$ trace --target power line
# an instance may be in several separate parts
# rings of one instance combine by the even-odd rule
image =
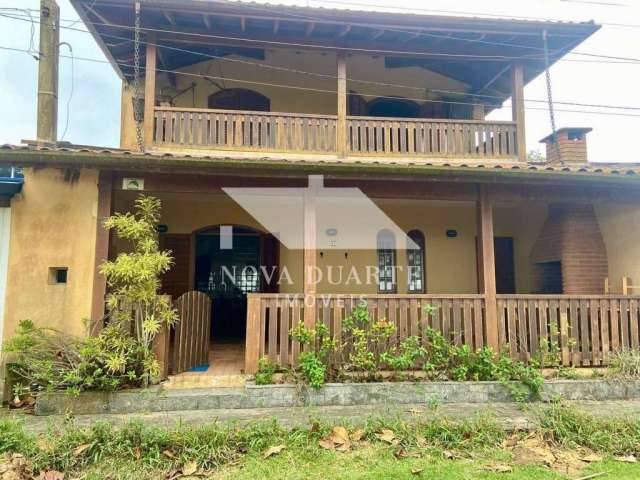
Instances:
[[[337,94],[336,90],[323,89],[275,83],[208,75],[164,69],[156,69],[156,71],[164,73],[171,73],[185,76],[202,78],[217,79],[249,84],[281,88],[286,88],[322,94]],[[555,109],[560,112],[629,117],[636,117],[640,118],[640,114],[581,110]],[[402,97],[402,99],[422,102],[452,104],[473,105],[473,103],[441,100],[430,100],[422,98],[410,98]],[[96,63],[109,64],[109,61],[80,57],[74,57],[78,61],[87,61]],[[395,96],[388,96],[373,94],[356,94],[365,97],[380,98],[399,99]],[[0,50],[5,50],[24,53],[28,50],[0,46]],[[528,110],[539,111],[547,111],[547,108],[528,107],[524,107]],[[122,62],[117,62],[119,65],[133,67],[133,65]],[[499,109],[506,109],[511,107],[507,106],[496,107]],[[68,56],[61,55],[62,58],[72,58]],[[606,107],[609,108],[617,108],[615,107]]]
[[[409,55],[442,58],[451,58],[465,60],[499,61],[522,60],[543,62],[542,52],[539,58],[535,58],[531,55],[516,56],[494,55],[462,54],[450,53],[382,50],[335,46],[325,46],[310,44],[253,39],[249,38],[186,32],[167,29],[141,27],[142,30],[157,33],[168,33],[189,36],[255,43],[261,43],[291,47],[314,49],[349,51],[356,51],[366,53],[396,55]],[[640,58],[619,57],[592,53],[567,52],[572,55],[581,55],[605,59],[615,60],[614,62],[592,61],[573,59],[559,59],[559,61],[571,62],[592,63],[640,64]],[[537,47],[527,46],[512,43],[494,42],[433,34],[423,32],[422,34],[448,39],[453,39],[466,42],[483,43],[499,46],[506,46],[538,49]],[[128,25],[108,24],[99,22],[87,21],[90,25],[131,30],[134,28]],[[131,38],[104,33],[100,33],[104,37],[132,42]],[[92,33],[86,30],[63,26],[59,28],[85,33]],[[0,16],[17,20],[25,21],[25,19],[0,13]],[[412,31],[404,31],[396,30],[402,33],[417,33]],[[312,17],[302,17],[311,21],[316,19]]]

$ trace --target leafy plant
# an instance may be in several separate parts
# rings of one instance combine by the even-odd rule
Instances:
[[[299,360],[300,364],[299,367],[302,374],[308,384],[314,388],[320,388],[325,382],[327,367],[316,352],[306,351],[308,352],[301,352]]]
[[[277,369],[277,365],[270,361],[268,357],[263,357],[259,359],[258,366],[258,370],[255,376],[255,383],[258,385],[262,385],[273,384],[273,376]]]
[[[613,353],[610,358],[610,368],[612,373],[627,378],[640,378],[640,351],[629,349],[623,349]]]
[[[133,247],[131,253],[120,253],[114,261],[106,261],[100,267],[100,271],[106,278],[111,292],[107,298],[107,307],[111,321],[126,330],[131,324],[136,338],[146,350],[146,361],[150,366],[150,371],[158,371],[158,364],[151,365],[155,360],[151,350],[154,337],[166,326],[173,325],[178,319],[177,311],[172,307],[169,297],[159,295],[160,275],[169,270],[173,262],[170,251],[160,251],[156,231],[156,226],[160,219],[161,202],[158,198],[142,195],[135,200],[135,213],[117,213],[105,220],[104,225],[106,229],[113,229],[119,238],[131,242]]]

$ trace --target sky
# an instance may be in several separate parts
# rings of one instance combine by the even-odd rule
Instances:
[[[561,62],[551,68],[553,96],[556,101],[632,107],[637,109],[616,110],[555,105],[558,110],[579,109],[620,114],[608,115],[556,111],[557,127],[593,127],[588,137],[589,160],[596,162],[640,162],[640,152],[637,147],[640,134],[640,62],[623,64],[592,62]],[[593,20],[603,25],[602,29],[578,47],[575,51],[640,59],[640,0],[482,0],[429,0],[404,0],[403,5],[408,13],[413,9],[425,8],[463,14],[468,12],[509,17],[536,17],[572,21]],[[110,65],[62,58],[60,64],[59,137],[63,134],[68,117],[68,131],[63,139],[79,144],[117,147],[119,143],[121,81]],[[37,62],[26,53],[7,51],[1,47],[29,49],[32,37],[30,23],[0,17],[0,144],[8,143],[17,144],[23,139],[34,139],[36,130]],[[527,150],[544,150],[538,141],[552,131],[548,111],[527,109],[526,115]],[[105,59],[91,35],[62,29],[61,40],[70,44],[76,57]],[[276,3],[344,8],[365,9],[361,4],[380,5],[376,10],[399,12],[397,0],[354,0],[352,6],[312,0],[281,0]],[[547,91],[543,74],[525,87],[525,99],[546,99]],[[0,0],[0,8],[39,8],[39,0]],[[62,19],[78,19],[68,0],[58,0]],[[491,113],[490,119],[511,120],[511,109],[507,108]],[[573,60],[597,60],[592,57],[570,55]],[[38,47],[38,30],[37,25],[33,37],[33,46]],[[543,108],[543,103],[527,103],[527,107]],[[68,55],[68,48],[62,45],[61,54]],[[82,22],[74,26],[82,29]]]

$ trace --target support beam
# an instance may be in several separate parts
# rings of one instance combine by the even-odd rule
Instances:
[[[308,187],[305,192],[304,199],[304,230],[303,234],[304,246],[304,260],[303,264],[304,270],[304,325],[311,328],[315,323],[315,300],[317,292],[317,283],[315,278],[317,269],[317,226],[316,205],[318,194],[323,186],[323,177],[318,175],[310,175],[309,180]]]
[[[40,32],[39,55],[38,86],[37,97],[38,101],[37,112],[37,140],[41,142],[52,143],[57,141],[58,91],[59,53],[59,8],[55,0],[40,0]]]
[[[516,124],[516,142],[519,161],[526,162],[526,146],[525,123],[524,85],[524,67],[522,63],[513,63],[511,69],[512,97],[512,119]]]
[[[145,79],[144,123],[143,127],[144,143],[145,146],[149,146],[153,143],[154,123],[155,91],[157,57],[156,40],[154,35],[147,36],[146,54]]]
[[[94,264],[94,272],[92,294],[91,323],[91,335],[96,335],[102,330],[103,326],[102,320],[105,312],[106,277],[98,272],[101,264],[108,259],[109,247],[109,231],[104,228],[103,224],[104,220],[110,216],[112,211],[112,203],[113,181],[111,172],[101,171],[99,176],[98,185],[98,193],[96,223],[96,234]]]
[[[478,190],[477,211],[478,272],[479,292],[484,294],[485,298],[486,345],[498,351],[500,347],[499,343],[496,289],[493,214],[492,201],[486,186],[480,185]]]
[[[347,112],[347,82],[346,59],[345,53],[337,53],[337,116],[336,139],[336,145],[339,158],[345,158],[347,154],[347,124],[346,120]]]

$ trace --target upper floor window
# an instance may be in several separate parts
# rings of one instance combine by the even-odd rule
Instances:
[[[269,98],[253,90],[238,88],[231,88],[218,91],[208,97],[208,108],[213,109],[256,111],[270,111],[270,102]]]
[[[413,230],[408,233],[407,246],[408,285],[408,293],[425,293],[425,238],[422,232],[418,230]]]
[[[387,229],[383,229],[378,233],[377,238],[378,275],[378,293],[394,293],[397,291],[396,270],[396,251],[395,238],[393,233]]]

